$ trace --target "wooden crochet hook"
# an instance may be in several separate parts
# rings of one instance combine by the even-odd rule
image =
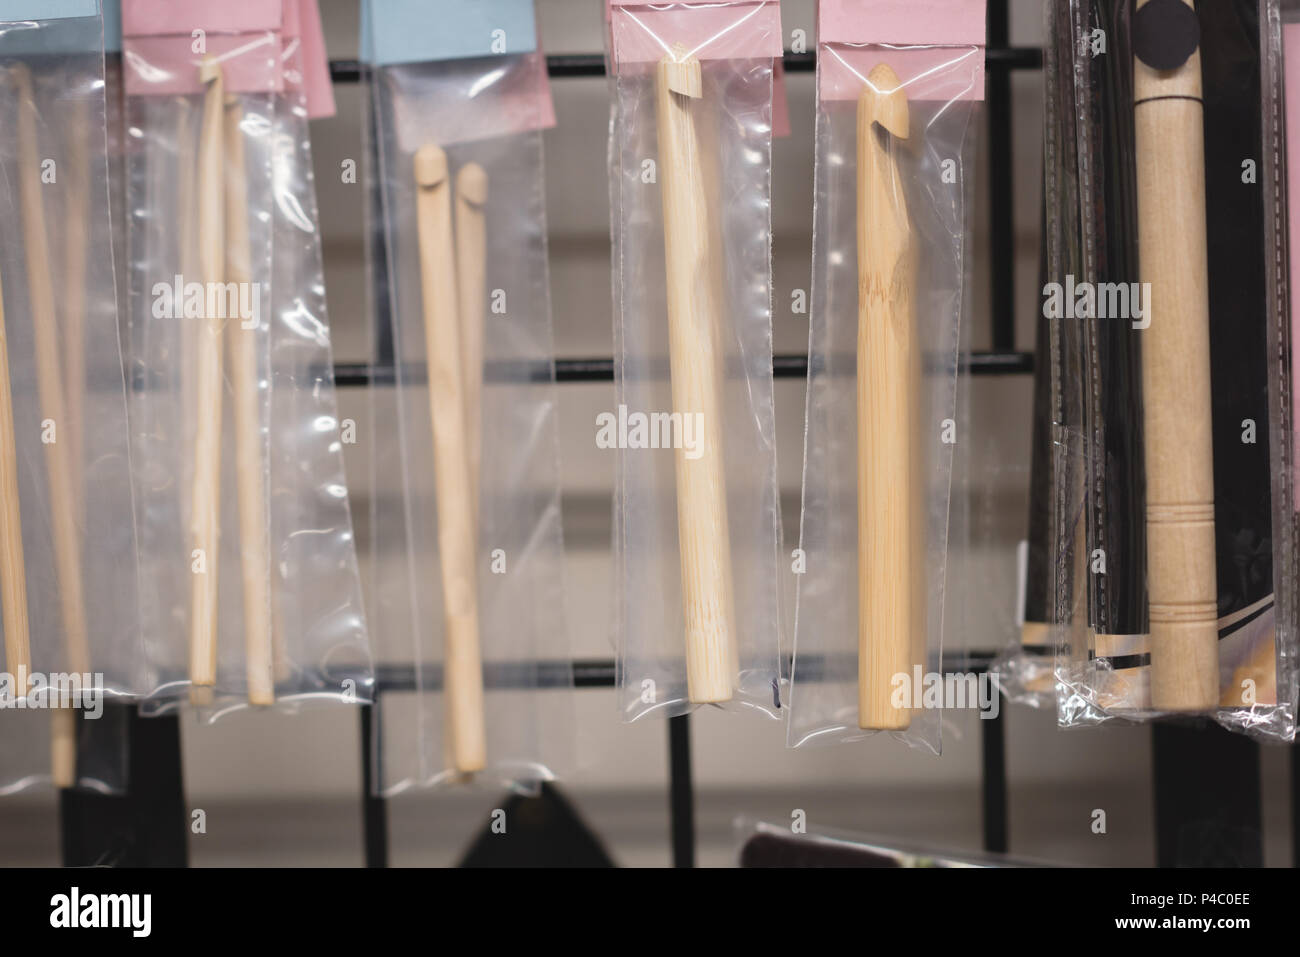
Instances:
[[[730,701],[738,671],[722,430],[718,307],[703,156],[695,126],[695,110],[704,93],[701,63],[679,44],[657,66],[656,91],[659,169],[664,222],[669,350],[673,412],[683,419],[692,415],[699,424],[700,445],[693,451],[680,442],[675,451],[676,490],[689,701],[699,704]]]
[[[191,554],[192,586],[190,608],[190,662],[191,700],[196,704],[210,704],[216,683],[222,418],[223,388],[223,320],[216,316],[205,316],[198,334],[197,386],[195,390],[196,425],[191,498]],[[220,64],[209,57],[200,66],[200,81],[205,88],[200,131],[198,165],[198,219],[200,268],[203,283],[224,282],[226,248],[224,210],[224,84]]]
[[[1214,709],[1219,697],[1216,563],[1203,117],[1200,54],[1196,49],[1175,68],[1157,69],[1143,62],[1141,49],[1133,63],[1140,279],[1150,285],[1149,326],[1140,332],[1146,475],[1147,571],[1151,659],[1151,706],[1157,710],[1192,712]]]
[[[54,561],[64,642],[64,668],[84,676],[90,671],[77,500],[73,487],[72,436],[65,434],[69,419],[66,406],[55,300],[37,135],[37,111],[30,72],[24,64],[14,68],[19,100],[17,132],[22,223],[41,421],[54,424],[53,440],[44,443]],[[72,787],[76,778],[75,711],[57,706],[52,711],[51,759],[53,781],[58,788]]]
[[[267,444],[260,413],[262,407],[258,358],[261,318],[254,316],[255,326],[245,327],[240,315],[226,319],[233,401],[245,647],[246,677],[250,704],[264,706],[274,704],[275,690],[272,641],[268,515],[268,501],[266,492]],[[223,133],[226,157],[224,185],[225,207],[225,281],[246,289],[252,278],[242,106],[238,96],[225,97],[225,125]]]
[[[486,292],[486,237],[485,206],[488,196],[488,176],[481,165],[470,161],[462,167],[456,178],[455,236],[456,244],[457,286],[459,295],[462,341],[471,512],[477,533],[480,494],[483,351]]]
[[[3,616],[5,659],[6,670],[20,683],[31,670],[31,658],[25,565],[18,480],[18,459],[15,432],[7,337],[4,314],[3,284],[0,280],[0,604]],[[26,688],[23,684],[16,690],[20,697]]]
[[[414,155],[414,175],[417,188],[417,222],[426,353],[432,423],[438,535],[446,625],[444,683],[447,707],[447,734],[453,766],[460,774],[470,774],[486,767],[486,736],[477,598],[477,552],[473,521],[470,514],[469,445],[466,433],[465,388],[452,231],[451,183],[446,153],[434,144],[425,144]]]
[[[919,467],[921,422],[919,412],[920,355],[914,305],[916,275],[914,242],[901,179],[894,154],[895,142],[909,137],[909,105],[899,78],[891,67],[883,63],[872,69],[858,103],[857,182],[857,239],[859,282],[859,318],[857,339],[859,660],[859,724],[863,729],[902,730],[910,725],[910,709],[896,707],[892,699],[894,676],[902,674],[910,681],[916,658],[913,648],[925,626],[920,598],[920,570],[924,545],[919,516],[924,483]]]

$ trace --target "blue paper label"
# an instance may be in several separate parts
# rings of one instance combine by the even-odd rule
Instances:
[[[96,0],[0,0],[0,55],[77,54],[101,50],[102,38],[99,4]],[[24,23],[39,24],[30,28],[11,25]]]
[[[105,52],[112,53],[120,53],[122,44],[121,0],[103,0],[102,7],[103,14],[104,46]]]
[[[538,47],[533,0],[372,0],[361,0],[360,58],[364,61],[378,66],[527,53]]]

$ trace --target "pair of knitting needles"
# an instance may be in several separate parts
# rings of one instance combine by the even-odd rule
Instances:
[[[218,598],[220,547],[222,429],[224,390],[224,350],[229,349],[233,403],[247,687],[249,703],[264,706],[275,703],[275,687],[272,638],[265,444],[261,428],[257,354],[258,328],[244,328],[237,317],[206,314],[197,335],[196,425],[191,500],[192,585],[190,611],[190,660],[191,700],[198,705],[212,703],[217,675]],[[233,283],[240,287],[252,281],[242,106],[237,95],[226,96],[220,63],[209,57],[199,68],[204,93],[198,153],[197,202],[199,265],[205,288]]]
[[[87,154],[84,128],[72,129],[65,183],[67,189],[64,317],[65,351],[60,351],[37,133],[37,110],[30,69],[21,63],[10,70],[18,98],[19,193],[41,421],[54,423],[53,440],[44,443],[54,557],[65,649],[65,667],[77,674],[88,675],[90,666],[82,573],[79,511],[84,364],[83,350],[86,247]],[[4,327],[3,292],[0,288],[0,460],[0,597],[3,603],[6,663],[12,674],[30,674],[32,666],[16,444],[7,337]],[[53,782],[59,787],[72,787],[76,776],[75,712],[56,703],[52,712],[51,761]]]
[[[475,162],[464,164],[455,179],[455,218],[453,242],[452,182],[446,151],[431,142],[416,150],[413,173],[417,191],[416,211],[427,370],[432,430],[439,548],[445,618],[444,689],[447,715],[446,740],[453,769],[466,776],[486,767],[486,729],[478,599],[478,521],[481,450],[481,393],[483,373],[483,325],[485,300],[487,172]]]

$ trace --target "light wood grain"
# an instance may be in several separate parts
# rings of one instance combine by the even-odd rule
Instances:
[[[223,386],[223,320],[210,314],[202,319],[198,335],[197,381],[195,391],[196,422],[191,495],[191,553],[183,558],[192,563],[197,552],[203,559],[203,570],[192,574],[190,613],[190,659],[191,699],[197,704],[209,703],[216,680],[218,611],[221,461]],[[205,86],[198,155],[198,217],[200,269],[203,283],[223,281],[225,272],[224,123],[224,84],[220,64],[209,58],[200,67],[200,80]]]
[[[477,549],[470,507],[469,456],[465,406],[466,398],[452,229],[451,183],[446,153],[435,144],[425,144],[414,155],[414,175],[417,188],[417,220],[426,354],[433,441],[439,547],[445,615],[444,689],[447,711],[447,735],[453,768],[463,775],[484,769],[486,762],[486,738],[477,590]]]
[[[1146,477],[1147,567],[1151,641],[1151,705],[1158,710],[1192,712],[1213,709],[1219,696],[1213,463],[1203,125],[1199,50],[1180,69],[1156,72],[1135,58],[1134,79],[1139,254],[1141,280],[1151,284],[1150,327],[1140,332]]]
[[[481,492],[481,438],[485,308],[486,302],[486,225],[485,206],[488,200],[489,176],[479,163],[470,162],[462,166],[456,178],[455,238],[456,242],[457,285],[459,297],[462,340],[471,514],[474,522],[476,543]]]
[[[85,500],[84,478],[86,367],[85,311],[89,237],[90,155],[88,142],[91,125],[89,102],[85,96],[77,95],[70,99],[63,122],[67,156],[60,164],[59,182],[63,185],[64,271],[61,297],[65,395],[68,419],[65,431],[69,446],[69,469],[76,505],[76,525],[84,528]]]
[[[708,158],[702,154],[695,116],[704,92],[700,62],[679,45],[657,66],[656,93],[659,180],[663,203],[669,355],[673,413],[683,421],[690,415],[700,422],[698,456],[679,441],[674,453],[688,692],[691,703],[716,703],[731,700],[739,671],[722,433],[720,318],[705,169]]]
[[[263,406],[257,348],[263,332],[260,315],[255,326],[246,328],[240,315],[233,315],[226,322],[233,404],[245,649],[245,666],[249,703],[263,707],[275,703],[271,610],[268,500],[266,492],[267,440],[261,413]],[[242,124],[243,111],[239,96],[227,96],[225,102],[225,125],[223,135],[225,150],[225,274],[227,282],[245,286],[252,282],[247,175]]]
[[[894,676],[904,675],[910,683],[925,629],[922,583],[924,547],[921,507],[925,484],[921,468],[920,355],[915,313],[915,242],[894,149],[909,136],[909,107],[898,77],[887,64],[874,67],[858,102],[857,184],[857,234],[859,293],[857,401],[858,431],[859,724],[863,729],[901,730],[910,726],[911,710],[894,706]]]
[[[42,158],[38,141],[38,114],[30,72],[25,66],[17,66],[13,73],[18,88],[19,110],[17,127],[21,213],[42,434],[50,423],[54,426],[53,440],[44,442],[54,563],[64,644],[61,668],[85,675],[91,670],[85,611],[78,500],[73,487],[73,445],[77,431],[69,426],[58,325],[42,173]],[[76,717],[52,704],[52,779],[57,788],[71,787],[76,777],[75,746],[69,746],[69,723]]]

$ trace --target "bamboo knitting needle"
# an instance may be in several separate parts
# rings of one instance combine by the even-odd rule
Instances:
[[[64,430],[70,446],[69,468],[77,501],[77,526],[83,527],[85,506],[83,465],[85,436],[84,421],[84,401],[86,384],[85,325],[86,273],[88,246],[89,159],[88,138],[90,124],[87,98],[77,95],[70,102],[70,113],[65,120],[67,136],[67,159],[60,172],[64,188],[64,261],[66,270],[62,287],[63,322],[62,327],[68,421]]]
[[[433,438],[439,548],[446,622],[445,689],[447,708],[447,737],[455,770],[463,775],[485,768],[486,737],[477,599],[477,553],[473,522],[471,518],[463,358],[460,336],[452,228],[451,182],[445,151],[433,144],[423,145],[414,156],[414,175],[417,188],[417,222],[426,353]]]
[[[901,730],[910,725],[910,710],[895,706],[891,699],[894,675],[911,675],[916,660],[912,648],[925,624],[918,596],[922,537],[918,514],[922,484],[919,468],[919,405],[920,352],[914,316],[915,258],[911,226],[894,153],[895,142],[909,137],[909,106],[898,76],[886,63],[872,69],[858,102],[857,185],[857,238],[859,281],[859,315],[857,353],[858,454],[859,724],[864,729]]]
[[[53,440],[44,443],[55,566],[65,650],[64,666],[73,673],[88,674],[90,669],[77,512],[72,481],[71,436],[66,434],[69,419],[66,409],[61,356],[59,349],[55,301],[37,136],[37,112],[30,72],[24,64],[13,69],[18,88],[19,182],[38,392],[42,421],[54,424]],[[66,789],[76,781],[75,712],[56,704],[52,713],[51,761],[55,786]]]
[[[223,320],[218,316],[205,316],[199,334],[198,376],[195,397],[197,417],[191,499],[191,556],[192,585],[190,615],[190,662],[191,698],[197,704],[210,703],[216,680],[220,505],[220,476],[223,388]],[[209,57],[200,66],[200,81],[205,88],[199,143],[198,174],[198,217],[200,266],[203,283],[222,282],[225,268],[224,177],[224,86],[220,63]]]
[[[704,94],[701,63],[680,44],[658,64],[656,82],[658,146],[664,222],[670,373],[674,414],[695,416],[700,423],[701,444],[694,459],[679,445],[675,452],[678,528],[685,627],[688,697],[697,704],[731,700],[738,667],[722,434],[718,352],[720,316],[716,291],[703,157],[695,126],[696,106]]]
[[[257,352],[260,318],[255,316],[258,326],[246,329],[238,317],[227,318],[234,411],[246,669],[249,702],[254,705],[274,704],[269,545],[265,472],[267,447],[259,413],[261,408]],[[242,109],[238,96],[226,97],[224,139],[226,154],[225,177],[225,280],[242,288],[252,281]]]
[[[482,394],[486,253],[485,210],[488,194],[488,176],[481,165],[470,161],[462,167],[456,178],[456,208],[455,217],[457,284],[460,307],[465,396],[471,514],[477,530],[479,514],[481,454],[481,400]]]
[[[24,552],[21,523],[21,512],[18,485],[18,466],[8,352],[8,342],[4,318],[3,285],[0,281],[0,603],[3,615],[5,658],[6,669],[20,685],[17,690],[17,697],[25,693],[25,676],[31,672],[31,661]]]
[[[89,160],[87,144],[89,125],[87,102],[84,97],[74,97],[71,103],[71,114],[65,121],[68,138],[67,159],[62,170],[65,200],[63,212],[65,277],[62,285],[64,374],[65,396],[68,417],[64,431],[69,447],[68,468],[75,502],[74,525],[84,529],[85,509],[84,444],[85,439],[84,408],[86,358],[85,351],[85,290],[88,243]],[[76,782],[76,712],[70,709],[52,710],[51,743],[52,780],[56,787],[71,788]]]
[[[1149,327],[1142,331],[1141,349],[1147,505],[1147,567],[1151,652],[1151,704],[1156,710],[1205,711],[1216,706],[1219,694],[1216,572],[1204,155],[1200,54],[1197,49],[1176,69],[1156,70],[1134,57],[1134,91],[1140,279],[1150,283]]]

